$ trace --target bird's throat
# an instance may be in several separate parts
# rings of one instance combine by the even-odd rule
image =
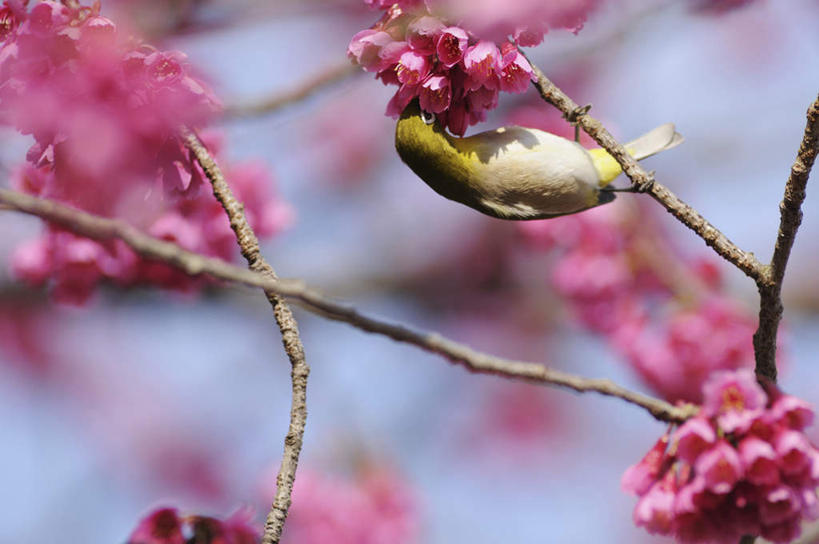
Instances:
[[[402,160],[424,181],[435,191],[446,198],[474,207],[479,204],[475,201],[474,192],[469,190],[473,180],[473,168],[468,157],[458,150],[458,139],[449,135],[437,124],[427,125],[417,116],[402,117],[397,124],[395,142],[397,151]]]

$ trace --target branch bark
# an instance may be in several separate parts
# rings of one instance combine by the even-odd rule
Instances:
[[[819,151],[819,96],[807,111],[807,122],[802,141],[785,187],[784,198],[780,205],[780,224],[776,243],[772,258],[763,281],[758,283],[760,298],[759,326],[754,336],[754,345],[756,360],[756,373],[758,377],[773,381],[777,379],[776,356],[776,344],[778,327],[783,313],[781,291],[786,267],[795,238],[802,219],[801,207],[806,195],[806,188],[810,173]]]
[[[347,323],[363,331],[379,334],[441,356],[475,373],[495,375],[539,384],[556,386],[580,392],[593,392],[621,399],[644,409],[660,421],[681,423],[698,412],[698,408],[690,405],[674,406],[664,401],[629,390],[606,379],[590,379],[551,369],[537,363],[516,361],[488,355],[434,333],[421,332],[399,324],[394,324],[364,315],[351,307],[338,303],[305,285],[301,280],[278,279],[234,266],[223,261],[187,251],[174,244],[154,238],[121,221],[100,217],[65,206],[51,200],[37,198],[12,191],[0,189],[0,202],[15,210],[36,216],[58,224],[86,237],[98,240],[120,239],[143,257],[163,261],[192,275],[207,274],[215,278],[258,288],[293,299],[309,310],[333,320]]]
[[[646,172],[626,150],[603,126],[600,122],[589,115],[544,75],[542,71],[530,61],[537,79],[533,84],[544,99],[562,112],[566,118],[576,123],[617,161],[634,186],[648,194],[662,205],[671,214],[699,236],[720,255],[758,283],[764,280],[766,267],[751,253],[741,249],[695,210],[654,179],[653,173]]]
[[[291,363],[291,407],[288,431],[285,438],[283,455],[277,478],[276,494],[265,523],[262,544],[277,544],[280,540],[291,502],[291,497],[299,458],[302,447],[307,415],[306,400],[306,389],[310,369],[307,363],[297,323],[287,303],[278,295],[271,291],[266,291],[266,295],[273,309],[274,317],[281,332],[284,349]],[[261,255],[258,239],[246,218],[243,205],[236,200],[220,169],[201,141],[191,131],[183,130],[186,145],[193,153],[211,183],[214,195],[224,208],[236,237],[241,252],[251,270],[267,278],[278,279],[274,270]]]

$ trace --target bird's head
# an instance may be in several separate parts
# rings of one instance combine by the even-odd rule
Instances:
[[[424,111],[420,106],[419,100],[415,98],[404,109],[396,125],[395,140],[396,149],[403,160],[412,166],[415,161],[431,161],[452,160],[456,150],[452,147],[453,139],[444,129],[434,113]]]
[[[402,142],[413,143],[413,145],[424,144],[428,145],[434,142],[440,143],[443,140],[448,140],[448,135],[437,118],[436,114],[422,110],[419,101],[416,97],[406,107],[403,111],[396,126],[396,143]]]

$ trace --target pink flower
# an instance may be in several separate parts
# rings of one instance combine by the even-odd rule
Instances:
[[[348,56],[353,59],[367,71],[379,71],[385,68],[380,62],[379,54],[386,45],[394,42],[393,38],[386,32],[367,29],[359,32],[353,36],[348,47]]]
[[[415,97],[419,87],[407,85],[402,85],[387,104],[386,114],[396,118],[401,115],[401,114],[406,107],[413,99]]]
[[[410,86],[417,85],[429,74],[430,66],[428,56],[411,50],[404,52],[400,57],[396,69],[398,80],[403,84]]]
[[[791,487],[785,485],[781,485],[771,489],[766,493],[759,505],[762,523],[767,526],[783,522],[796,516],[801,506],[801,501],[799,496],[795,493]]]
[[[500,52],[494,43],[487,41],[480,41],[467,49],[463,59],[465,71],[469,77],[467,88],[473,90],[483,86],[492,89],[496,88],[498,84],[498,78],[497,73],[500,60]]]
[[[735,372],[716,372],[703,386],[704,396],[703,411],[705,415],[716,416],[720,428],[726,432],[746,431],[766,403],[766,395],[755,379],[752,371],[743,369]]]
[[[675,496],[674,509],[675,515],[688,514],[700,514],[704,511],[716,508],[723,501],[723,496],[717,494],[710,491],[707,487],[705,478],[701,476],[696,476],[689,482],[678,490]]]
[[[5,41],[16,29],[19,24],[19,22],[10,6],[4,4],[3,6],[0,6],[0,42]]]
[[[707,489],[718,494],[727,494],[743,475],[742,465],[736,450],[725,441],[721,440],[713,447],[700,455],[696,462],[695,467],[696,472],[704,477]]]
[[[439,60],[445,67],[450,68],[460,62],[463,58],[468,42],[468,37],[466,32],[462,29],[458,27],[447,27],[441,33],[437,43],[436,50]]]
[[[715,430],[709,421],[702,417],[695,417],[690,419],[677,429],[674,435],[674,442],[676,445],[676,455],[680,458],[688,462],[693,464],[701,453],[713,445],[717,437]]]
[[[422,85],[421,91],[419,96],[421,108],[425,111],[435,113],[439,113],[447,109],[450,105],[452,92],[449,80],[445,76],[429,76]]]
[[[528,87],[530,82],[536,79],[530,64],[522,54],[513,46],[508,52],[504,53],[500,63],[501,72],[500,77],[500,86],[501,90],[509,92],[520,93],[524,92]]]
[[[185,544],[185,539],[182,530],[182,521],[179,516],[177,510],[172,508],[162,508],[153,512],[141,520],[128,539],[128,544]]]
[[[634,523],[638,526],[645,527],[648,532],[653,534],[657,533],[666,534],[670,531],[673,517],[673,513],[674,493],[663,484],[663,482],[658,482],[651,487],[646,494],[641,497],[636,506],[633,513]]]
[[[757,415],[752,421],[748,432],[766,441],[770,442],[780,426],[775,421],[773,415],[770,411],[766,411]]]
[[[444,23],[438,18],[429,16],[423,16],[411,22],[407,27],[408,41],[413,50],[429,55],[435,51],[435,46],[436,38],[445,27]]]
[[[623,475],[621,482],[621,486],[624,491],[641,496],[647,492],[660,475],[666,459],[665,453],[669,442],[669,435],[667,433],[662,436],[641,460],[636,464],[628,468]]]
[[[811,465],[811,452],[813,448],[803,434],[797,431],[786,430],[779,433],[775,437],[773,443],[776,454],[778,456],[779,466],[783,473],[790,475],[796,475],[802,472]]]
[[[813,421],[814,414],[810,405],[803,400],[793,396],[787,395],[783,395],[776,400],[772,407],[772,414],[776,422],[795,430],[801,430],[809,426]]]
[[[769,443],[755,436],[748,436],[741,441],[739,445],[739,453],[745,473],[745,478],[753,484],[762,485],[774,485],[779,483],[779,470],[777,462],[777,456],[774,450]]]

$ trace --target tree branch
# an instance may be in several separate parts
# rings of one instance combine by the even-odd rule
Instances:
[[[613,137],[600,122],[587,114],[570,98],[550,81],[537,66],[530,62],[537,78],[533,84],[545,100],[560,110],[566,118],[576,123],[620,164],[624,172],[638,189],[647,193],[662,205],[671,214],[699,236],[722,257],[734,265],[758,283],[764,281],[766,267],[756,259],[754,255],[739,248],[695,210],[681,200],[668,189],[655,181],[652,173],[646,172],[628,152]]]
[[[347,61],[334,67],[330,67],[321,71],[316,75],[308,79],[290,90],[256,101],[250,101],[246,103],[238,103],[226,106],[224,116],[234,118],[264,115],[308,98],[317,92],[329,86],[339,82],[362,70],[358,67]]]
[[[289,297],[311,311],[337,321],[345,322],[361,330],[386,336],[396,341],[413,345],[423,350],[442,356],[472,372],[495,375],[539,384],[552,385],[580,392],[594,392],[607,396],[615,397],[645,409],[658,420],[670,422],[683,422],[699,410],[693,405],[674,406],[664,401],[631,391],[606,379],[590,379],[558,371],[536,363],[509,360],[482,353],[436,334],[417,331],[402,325],[389,323],[362,314],[353,308],[336,302],[312,289],[299,280],[277,279],[231,265],[221,260],[207,257],[184,250],[175,244],[156,239],[121,221],[96,216],[60,204],[51,200],[37,198],[12,191],[0,189],[0,202],[15,210],[37,216],[60,225],[86,237],[98,240],[120,239],[142,256],[164,262],[180,269],[191,275],[206,274],[218,279],[260,288],[267,292]]]
[[[801,207],[806,195],[806,187],[812,167],[819,152],[819,96],[807,111],[807,122],[802,141],[785,187],[784,198],[780,205],[781,216],[777,239],[771,262],[764,281],[759,283],[760,301],[759,326],[754,336],[754,342],[757,376],[773,381],[777,379],[776,356],[776,344],[778,327],[783,313],[781,291],[786,267],[795,238],[802,219]]]
[[[310,369],[307,363],[297,323],[287,303],[279,295],[267,290],[266,295],[273,309],[275,320],[281,332],[284,349],[291,363],[292,394],[289,427],[285,438],[283,455],[277,478],[276,494],[265,524],[262,544],[278,544],[291,502],[291,498],[299,457],[302,447],[307,415],[306,400],[306,389]],[[246,218],[243,205],[236,200],[220,169],[198,137],[188,130],[182,130],[186,145],[193,153],[212,185],[214,194],[225,210],[243,256],[251,270],[267,278],[278,279],[274,270],[261,255],[258,239]]]

